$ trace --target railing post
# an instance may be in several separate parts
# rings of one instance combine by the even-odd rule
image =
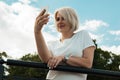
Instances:
[[[2,64],[0,64],[0,80],[3,80],[4,70],[4,68]]]

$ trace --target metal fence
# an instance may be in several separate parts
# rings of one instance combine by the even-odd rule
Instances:
[[[52,70],[65,71],[70,72],[83,73],[95,75],[107,76],[112,77],[119,78],[120,80],[120,72],[116,71],[104,70],[99,69],[95,69],[91,68],[93,69],[84,68],[69,66],[64,65],[60,65],[58,66],[54,69]],[[47,64],[38,62],[30,62],[26,61],[14,60],[9,59],[6,61],[5,61],[2,59],[0,59],[0,80],[9,80],[8,77],[10,76],[4,76],[4,69],[3,64],[9,65],[12,66],[20,66],[27,67],[38,68],[49,69],[47,66]],[[16,80],[44,80],[46,79],[34,78],[28,78],[16,76],[14,76],[13,79]]]

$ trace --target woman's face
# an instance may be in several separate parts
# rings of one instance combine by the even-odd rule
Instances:
[[[57,30],[62,33],[67,32],[69,32],[71,28],[70,29],[70,24],[66,21],[68,20],[65,20],[63,16],[58,12],[56,16],[56,20]]]

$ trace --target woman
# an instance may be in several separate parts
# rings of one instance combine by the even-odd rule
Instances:
[[[49,19],[49,14],[44,14],[45,12],[45,10],[44,10],[40,13],[36,19],[34,30],[35,34],[36,43],[39,55],[42,61],[48,64],[48,67],[52,69],[56,67],[57,65],[61,64],[66,65],[66,64],[68,65],[80,67],[90,68],[92,67],[93,59],[94,54],[95,46],[92,40],[86,31],[84,30],[79,31],[75,33],[79,26],[79,21],[75,11],[74,10],[74,9],[68,7],[64,7],[55,11],[55,24],[58,32],[61,33],[61,36],[59,40],[51,41],[46,44],[43,36],[41,31],[44,25],[48,23]],[[66,72],[50,70],[47,75],[47,79],[52,80],[86,80],[87,76],[87,74],[75,73],[70,72]]]

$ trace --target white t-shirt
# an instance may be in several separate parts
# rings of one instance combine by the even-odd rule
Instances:
[[[80,31],[75,33],[71,38],[67,39],[64,40],[64,42],[60,42],[60,40],[52,41],[48,42],[48,47],[50,51],[51,51],[54,56],[58,56],[63,54],[67,56],[71,56],[70,55],[81,57],[83,54],[83,50],[88,47],[93,46],[95,46],[92,40],[87,32],[88,31],[82,30]],[[87,76],[87,74],[75,73],[69,72],[59,71],[49,70],[48,74],[47,75],[47,79],[54,80],[86,80]]]

